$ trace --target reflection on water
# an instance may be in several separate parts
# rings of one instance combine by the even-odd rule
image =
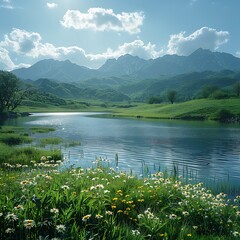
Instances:
[[[43,114],[34,114],[26,120],[24,124],[31,125],[55,126],[56,130],[52,135],[63,138],[67,141],[81,141],[81,146],[70,148],[63,151],[65,158],[70,158],[71,164],[86,166],[97,157],[102,156],[114,162],[116,153],[118,154],[119,162],[119,168],[130,171],[130,169],[137,173],[141,173],[143,160],[151,172],[158,169],[162,170],[172,168],[173,164],[178,166],[180,173],[192,172],[202,178],[227,179],[232,183],[239,184],[240,176],[240,127],[213,123],[174,121],[149,121],[128,119],[104,118],[91,117],[92,113],[45,113]]]

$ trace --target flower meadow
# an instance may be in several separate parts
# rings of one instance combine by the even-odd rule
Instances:
[[[193,184],[185,184],[176,177],[169,177],[159,171],[148,178],[139,178],[113,168],[105,166],[101,159],[97,160],[97,164],[88,169],[76,168],[61,170],[62,161],[51,160],[51,157],[42,157],[38,163],[33,161],[27,165],[4,163],[0,171],[0,239],[42,239],[50,239],[54,240],[61,239],[87,239],[91,240],[110,239],[125,239],[134,240],[149,239],[153,240],[162,239],[168,240],[183,239],[240,239],[240,195],[230,200],[224,193],[214,194],[209,190],[203,187],[203,183]]]

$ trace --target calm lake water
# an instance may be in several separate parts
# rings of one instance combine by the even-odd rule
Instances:
[[[69,164],[74,164],[77,166],[91,166],[91,161],[93,161],[98,157],[106,158],[114,163],[116,154],[118,154],[119,164],[119,169],[141,174],[143,165],[147,166],[151,173],[158,170],[173,169],[173,165],[177,166],[181,175],[188,173],[197,176],[202,179],[206,178],[220,180],[226,180],[231,184],[240,185],[240,125],[226,125],[218,123],[213,123],[181,121],[163,121],[143,120],[93,117],[93,113],[42,113],[40,114],[34,114],[28,118],[24,118],[23,122],[17,122],[18,125],[26,125],[53,126],[57,130],[48,134],[52,137],[60,137],[67,141],[80,141],[82,145],[66,149],[62,148],[65,159],[70,160]]]

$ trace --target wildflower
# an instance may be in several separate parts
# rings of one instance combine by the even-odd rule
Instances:
[[[0,213],[0,217],[3,216],[3,213]]]
[[[55,208],[50,209],[50,212],[56,214],[60,213],[59,212],[59,209]]]
[[[122,210],[118,210],[117,213],[122,213],[124,211]]]
[[[8,213],[5,218],[5,219],[10,221],[14,221],[18,220],[17,214],[16,216],[14,213]]]
[[[17,206],[13,208],[16,210],[24,210],[24,207],[21,205],[17,205]]]
[[[237,211],[236,214],[238,216],[240,216],[240,211]]]
[[[113,215],[113,212],[109,211],[104,212],[108,215]]]
[[[66,230],[66,227],[62,224],[58,225],[56,225],[56,228],[57,232],[62,233]]]
[[[192,235],[193,234],[189,233],[188,232],[187,237],[191,237]]]
[[[104,185],[102,184],[98,184],[97,186],[96,184],[96,189],[104,189]]]
[[[182,213],[184,216],[188,216],[189,214],[189,212],[185,211]]]
[[[23,223],[25,228],[30,229],[36,225],[34,220],[27,219],[26,221],[25,219]]]
[[[198,226],[193,226],[193,229],[196,229],[194,230],[198,229]]]
[[[177,215],[174,214],[170,214],[169,217],[169,219],[174,220],[177,218]]]
[[[117,201],[119,199],[117,198],[113,198],[113,201]]]
[[[234,231],[233,234],[234,237],[236,237],[240,236],[240,233],[236,231]]]
[[[99,214],[98,213],[95,217],[98,219],[104,218],[103,217],[103,216]]]
[[[24,180],[19,183],[24,186],[26,185],[29,185],[30,183],[30,181],[26,180]]]
[[[116,209],[117,207],[114,205],[111,206],[112,209]]]
[[[82,219],[83,222],[86,222],[91,216],[91,214],[87,214],[89,215],[85,215]]]
[[[67,185],[63,185],[60,187],[64,190],[69,190],[71,188]]]
[[[5,231],[5,233],[9,234],[14,233],[15,229],[11,228],[7,228]]]
[[[132,230],[132,234],[136,236],[139,235],[140,235],[140,231],[138,230]]]

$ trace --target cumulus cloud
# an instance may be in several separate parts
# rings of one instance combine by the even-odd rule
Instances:
[[[162,50],[158,51],[156,50],[156,46],[153,44],[149,42],[150,43],[146,44],[141,40],[136,40],[134,41],[129,43],[125,43],[121,45],[115,50],[109,48],[106,52],[99,54],[88,54],[88,55],[92,60],[105,59],[105,60],[111,58],[117,58],[122,55],[129,54],[134,55],[132,56],[137,56],[144,59],[156,58],[160,56],[163,53]]]
[[[11,0],[2,0],[3,5],[2,3],[0,6],[0,8],[11,9],[9,10],[15,9],[15,8],[12,3]]]
[[[229,32],[225,31],[218,31],[215,29],[207,27],[204,27],[200,29],[187,36],[185,32],[180,32],[179,34],[171,35],[168,44],[168,48],[167,52],[170,54],[187,55],[191,54],[194,51],[199,48],[208,49],[214,51],[218,49],[220,45],[227,43],[229,38]]]
[[[14,56],[14,59],[17,58],[27,59],[32,62],[33,58],[39,60],[45,58],[52,58],[60,60],[64,60],[68,59],[73,62],[81,65],[93,68],[97,68],[101,66],[107,59],[112,58],[117,58],[125,54],[129,54],[140,57],[146,59],[154,58],[158,57],[163,53],[162,50],[158,51],[156,50],[156,46],[150,42],[145,44],[142,40],[138,40],[120,45],[115,49],[108,48],[105,52],[97,54],[93,53],[86,53],[85,50],[77,46],[72,46],[66,47],[62,46],[58,47],[50,43],[43,42],[42,38],[40,34],[36,32],[29,32],[25,30],[14,28],[10,33],[5,35],[3,41],[0,41],[1,55],[0,62],[5,62],[6,68],[11,70],[20,66],[26,66],[24,65],[18,65],[13,63],[10,56]]]
[[[108,31],[127,32],[131,34],[135,34],[141,32],[140,28],[143,24],[144,16],[143,12],[133,12],[129,13],[123,12],[119,14],[114,13],[112,9],[96,8],[89,8],[87,13],[83,13],[77,10],[68,10],[63,17],[63,19],[61,22],[62,25],[67,28],[72,28],[80,30],[85,29],[89,29],[97,31]]]
[[[30,32],[23,30],[14,28],[10,34],[4,36],[4,41],[0,42],[0,46],[12,49],[13,51],[18,53],[21,54],[21,53],[25,54],[29,52],[36,47],[37,44],[41,41],[41,37],[40,34],[34,32]]]
[[[47,4],[46,4],[48,8],[53,9],[58,7],[58,4],[54,3],[51,3],[47,2]]]

